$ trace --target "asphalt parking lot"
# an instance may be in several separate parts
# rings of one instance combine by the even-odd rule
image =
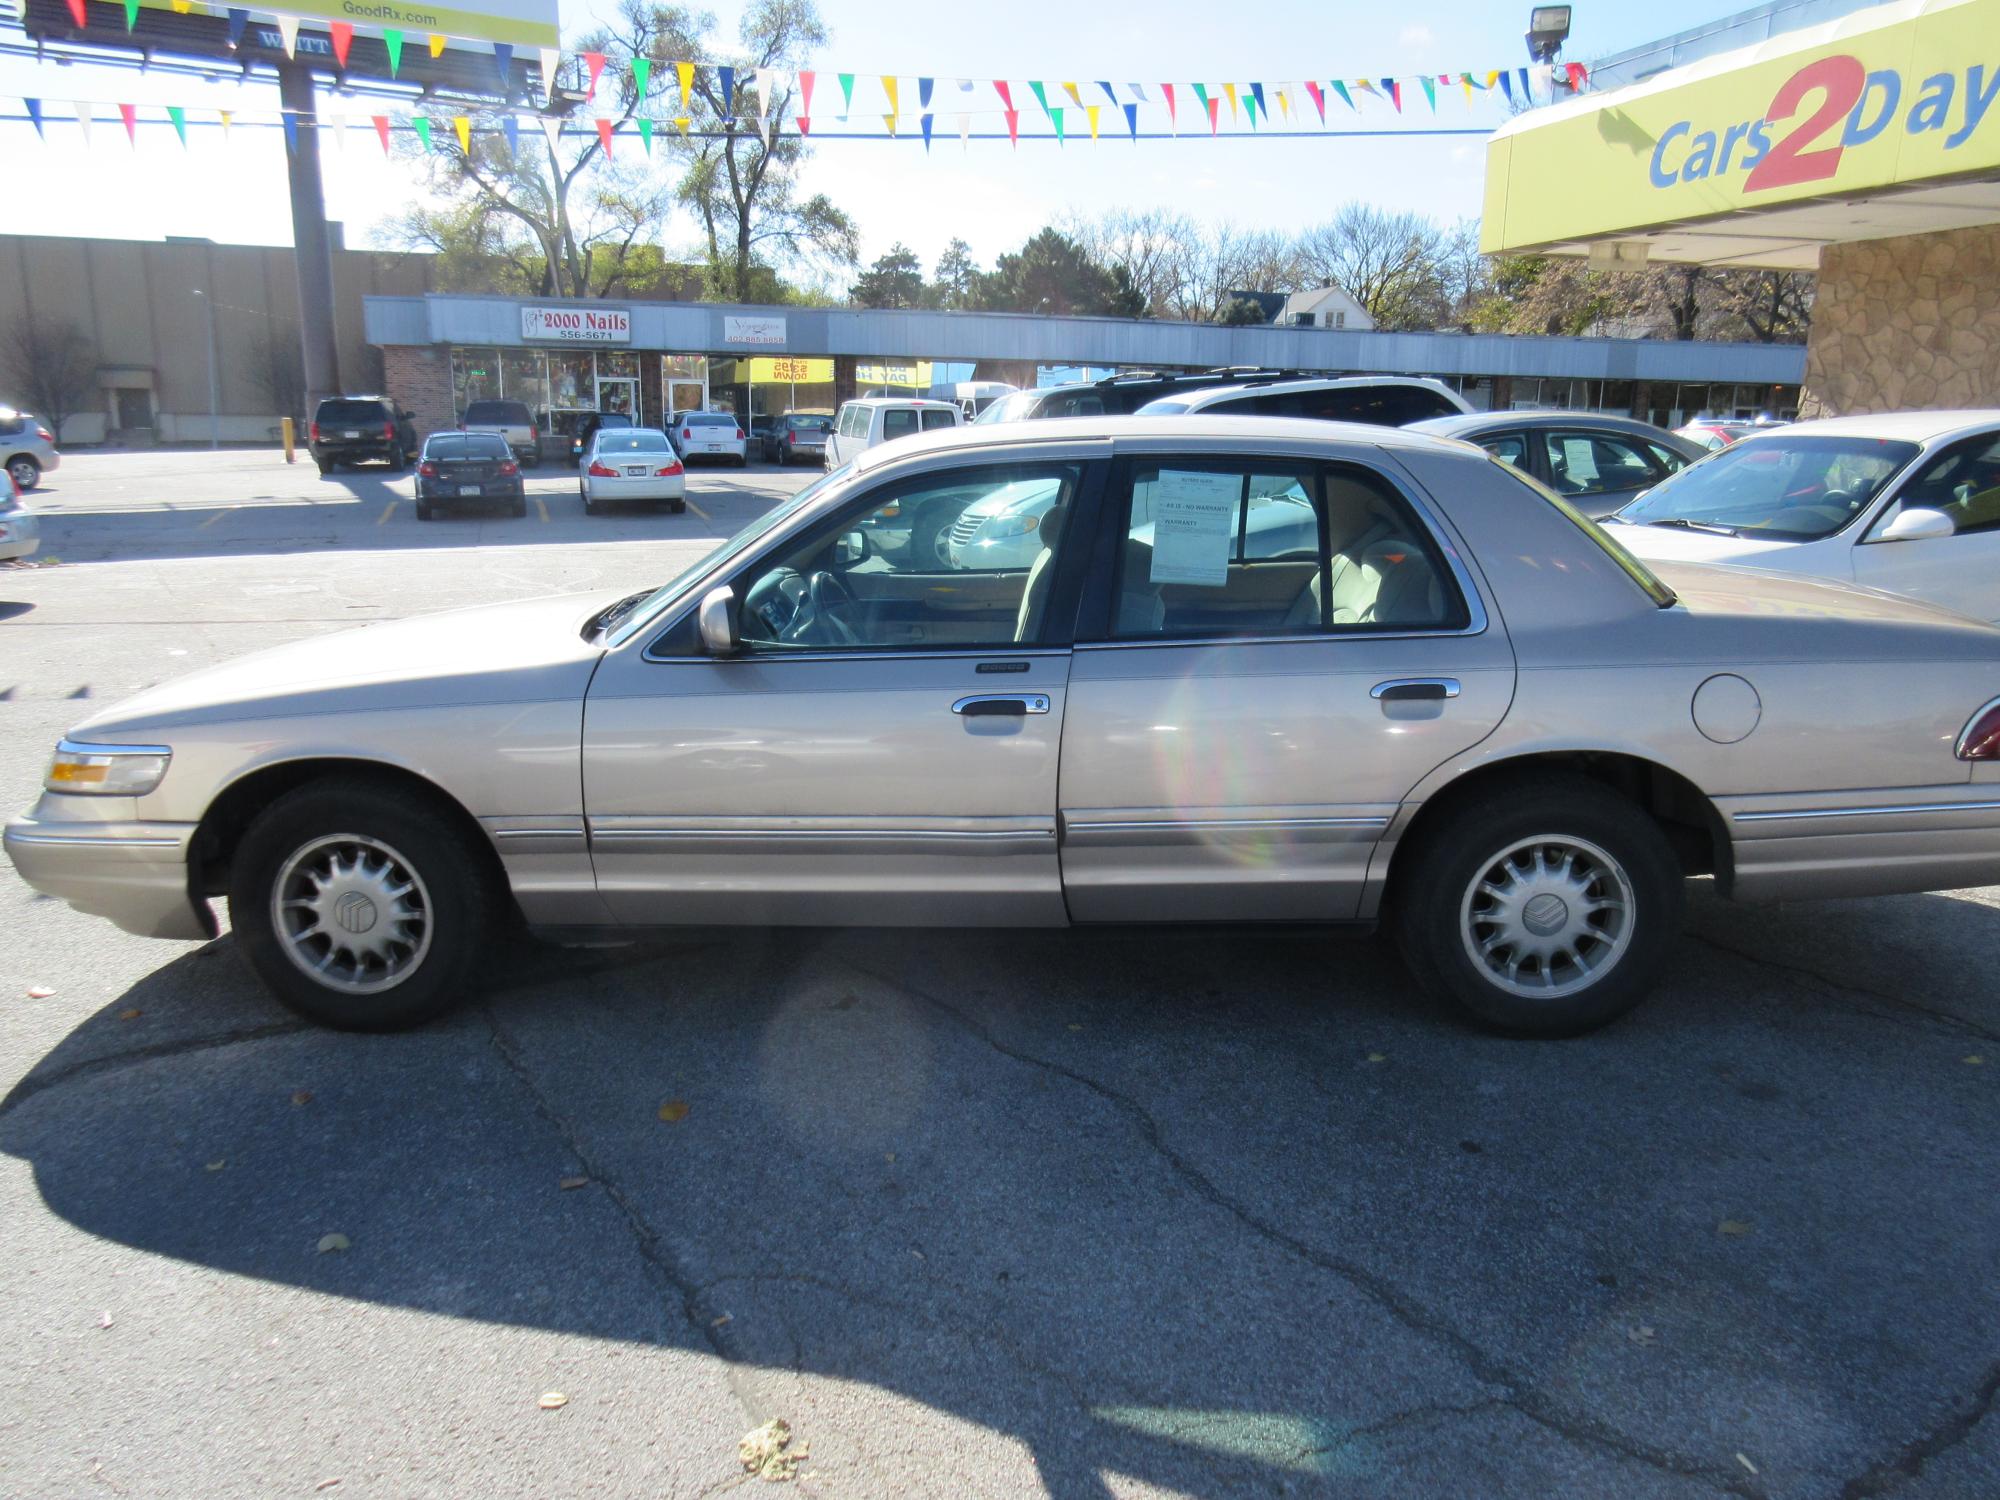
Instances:
[[[737,1441],[771,1418],[790,1424],[797,1488],[816,1495],[1991,1496],[2000,1488],[2000,889],[1750,910],[1694,893],[1686,937],[1649,1004],[1599,1035],[1564,1043],[1497,1040],[1418,997],[1383,945],[1299,930],[1046,933],[697,931],[670,942],[576,951],[520,943],[496,955],[478,1002],[423,1032],[370,1039],[306,1029],[265,998],[225,937],[207,945],[145,942],[73,913],[0,871],[0,1441],[0,1495],[699,1495],[747,1485]],[[49,565],[0,572],[0,808],[31,802],[48,747],[93,702],[275,641],[455,604],[661,580],[812,475],[697,469],[688,513],[583,517],[570,470],[532,474],[529,518],[414,521],[408,476],[316,473],[264,453],[76,455],[36,495]]]

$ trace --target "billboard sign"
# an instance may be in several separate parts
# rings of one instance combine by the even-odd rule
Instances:
[[[526,305],[519,308],[521,337],[528,341],[605,344],[629,344],[631,339],[630,314],[624,309]]]
[[[1886,6],[1745,51],[1699,62],[1629,88],[1526,114],[1497,132],[1489,145],[1482,251],[1495,253],[1625,234],[1827,197],[1843,199],[2000,168],[2000,0],[1947,0],[1919,11]]]
[[[723,335],[725,343],[735,345],[783,346],[786,342],[786,319],[782,317],[760,317],[725,315],[723,319]]]

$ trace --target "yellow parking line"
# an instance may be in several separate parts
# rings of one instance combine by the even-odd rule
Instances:
[[[540,521],[547,524],[551,518],[545,500],[539,495],[534,498]]]
[[[219,508],[206,519],[198,524],[197,529],[203,529],[220,521],[228,512]]]
[[[687,509],[706,523],[712,523],[711,517],[698,505],[691,500],[686,502]]]
[[[398,501],[393,499],[387,503],[376,524],[379,526],[387,523],[395,511]]]

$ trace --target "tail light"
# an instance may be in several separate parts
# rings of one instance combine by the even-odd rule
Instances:
[[[35,430],[39,440],[45,443],[53,444],[55,440],[51,431],[45,427],[38,426]]]
[[[538,429],[531,424],[529,428],[529,438],[531,443],[539,443],[539,438]]]
[[[682,473],[682,467],[677,459],[668,461],[666,466],[659,468],[656,472],[656,477],[669,477]]]
[[[502,477],[512,477],[518,475],[520,471],[517,463],[511,459],[501,463],[497,472]]]
[[[734,436],[736,440],[743,440],[745,435],[742,429],[739,426],[735,431]]]
[[[1972,762],[2000,760],[2000,698],[1983,705],[1973,716],[1959,737],[1955,752],[1958,759]]]
[[[587,471],[591,477],[617,477],[617,471],[599,461],[593,460]]]
[[[691,428],[684,428],[682,434],[684,441],[689,442],[693,441],[693,433]]]
[[[425,460],[418,467],[418,475],[425,478],[436,478],[438,474],[437,466],[433,461]]]

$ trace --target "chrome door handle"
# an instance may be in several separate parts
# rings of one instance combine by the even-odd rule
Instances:
[[[1018,716],[1046,714],[1050,711],[1050,699],[1044,694],[985,694],[962,697],[952,704],[952,712],[962,716]]]
[[[1387,680],[1376,684],[1369,694],[1374,700],[1386,702],[1415,701],[1432,701],[1457,698],[1461,690],[1459,681],[1451,678],[1406,678]]]

